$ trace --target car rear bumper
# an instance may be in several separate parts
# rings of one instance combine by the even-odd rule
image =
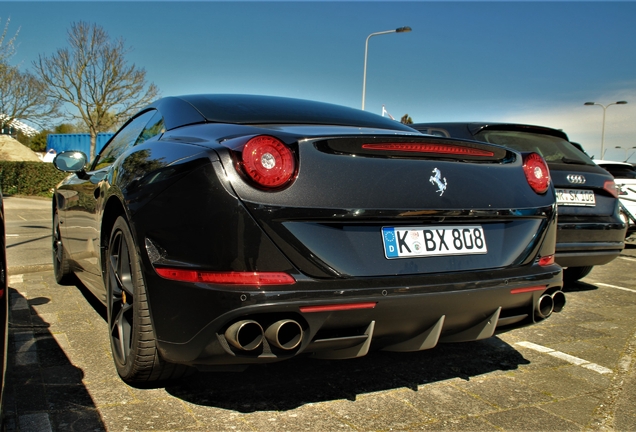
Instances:
[[[588,243],[581,243],[557,244],[555,260],[561,267],[576,267],[602,265],[610,262],[619,256],[624,247],[624,242],[592,242]]]
[[[613,216],[594,221],[581,221],[574,217],[565,217],[559,216],[557,227],[557,237],[555,262],[563,267],[571,267],[592,266],[606,264],[618,256],[623,249],[626,230],[626,225],[617,214]]]
[[[243,304],[211,317],[208,324],[187,342],[179,343],[158,338],[158,347],[163,358],[171,362],[187,364],[203,369],[222,369],[226,366],[273,362],[287,359],[302,354],[311,354],[316,357],[338,359],[358,357],[366,354],[369,350],[414,351],[432,348],[439,342],[457,342],[484,339],[497,333],[532,324],[548,317],[553,310],[539,309],[540,302],[557,303],[557,295],[564,302],[561,290],[562,270],[556,265],[541,267],[537,265],[514,271],[476,272],[467,275],[461,283],[446,281],[438,275],[420,278],[420,284],[382,284],[372,280],[365,288],[363,281],[342,281],[343,290],[312,290],[310,285],[320,285],[319,281],[299,282],[295,291],[241,291],[198,285],[197,289],[206,303],[213,304],[231,297],[240,297]],[[256,348],[238,344],[240,337],[229,328],[244,325],[255,333],[244,337],[261,338]],[[298,341],[288,345],[277,336]],[[192,314],[175,312],[185,321]],[[157,315],[152,320],[165,318]]]

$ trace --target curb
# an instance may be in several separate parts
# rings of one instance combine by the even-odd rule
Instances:
[[[9,267],[7,273],[9,276],[13,275],[38,272],[51,271],[53,270],[53,264],[38,264],[40,265],[35,265],[15,266]]]

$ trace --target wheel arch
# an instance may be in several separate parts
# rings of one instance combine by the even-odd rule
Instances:
[[[107,258],[106,251],[108,247],[110,235],[115,222],[119,216],[124,216],[128,221],[127,213],[123,204],[117,196],[111,196],[107,202],[103,212],[100,234],[101,264],[102,276],[106,277],[106,262]]]

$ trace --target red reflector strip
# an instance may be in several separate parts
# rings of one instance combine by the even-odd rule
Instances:
[[[531,292],[537,291],[541,291],[545,290],[548,286],[537,286],[533,287],[517,288],[511,290],[511,294],[517,294]]]
[[[333,311],[352,310],[361,309],[371,309],[376,306],[377,302],[367,302],[363,303],[341,304],[327,305],[305,306],[300,307],[300,311],[304,313],[320,312]]]
[[[489,157],[494,156],[494,152],[484,150],[471,147],[466,147],[454,145],[449,145],[426,143],[384,143],[382,144],[363,144],[361,148],[372,150],[397,151],[407,152],[428,153],[463,155]]]
[[[551,265],[555,263],[554,255],[549,255],[547,256],[541,257],[538,262],[538,263],[540,266],[544,266]]]
[[[295,279],[291,275],[281,272],[204,272],[192,270],[161,268],[154,269],[158,275],[166,279],[188,282],[199,283],[211,283],[237,285],[290,285],[295,283]]]

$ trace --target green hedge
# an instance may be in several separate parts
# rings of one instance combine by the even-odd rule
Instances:
[[[55,168],[52,163],[34,162],[26,162],[0,161],[0,184],[3,195],[13,195],[15,194],[37,196],[51,196],[52,189],[69,174],[60,171]]]

